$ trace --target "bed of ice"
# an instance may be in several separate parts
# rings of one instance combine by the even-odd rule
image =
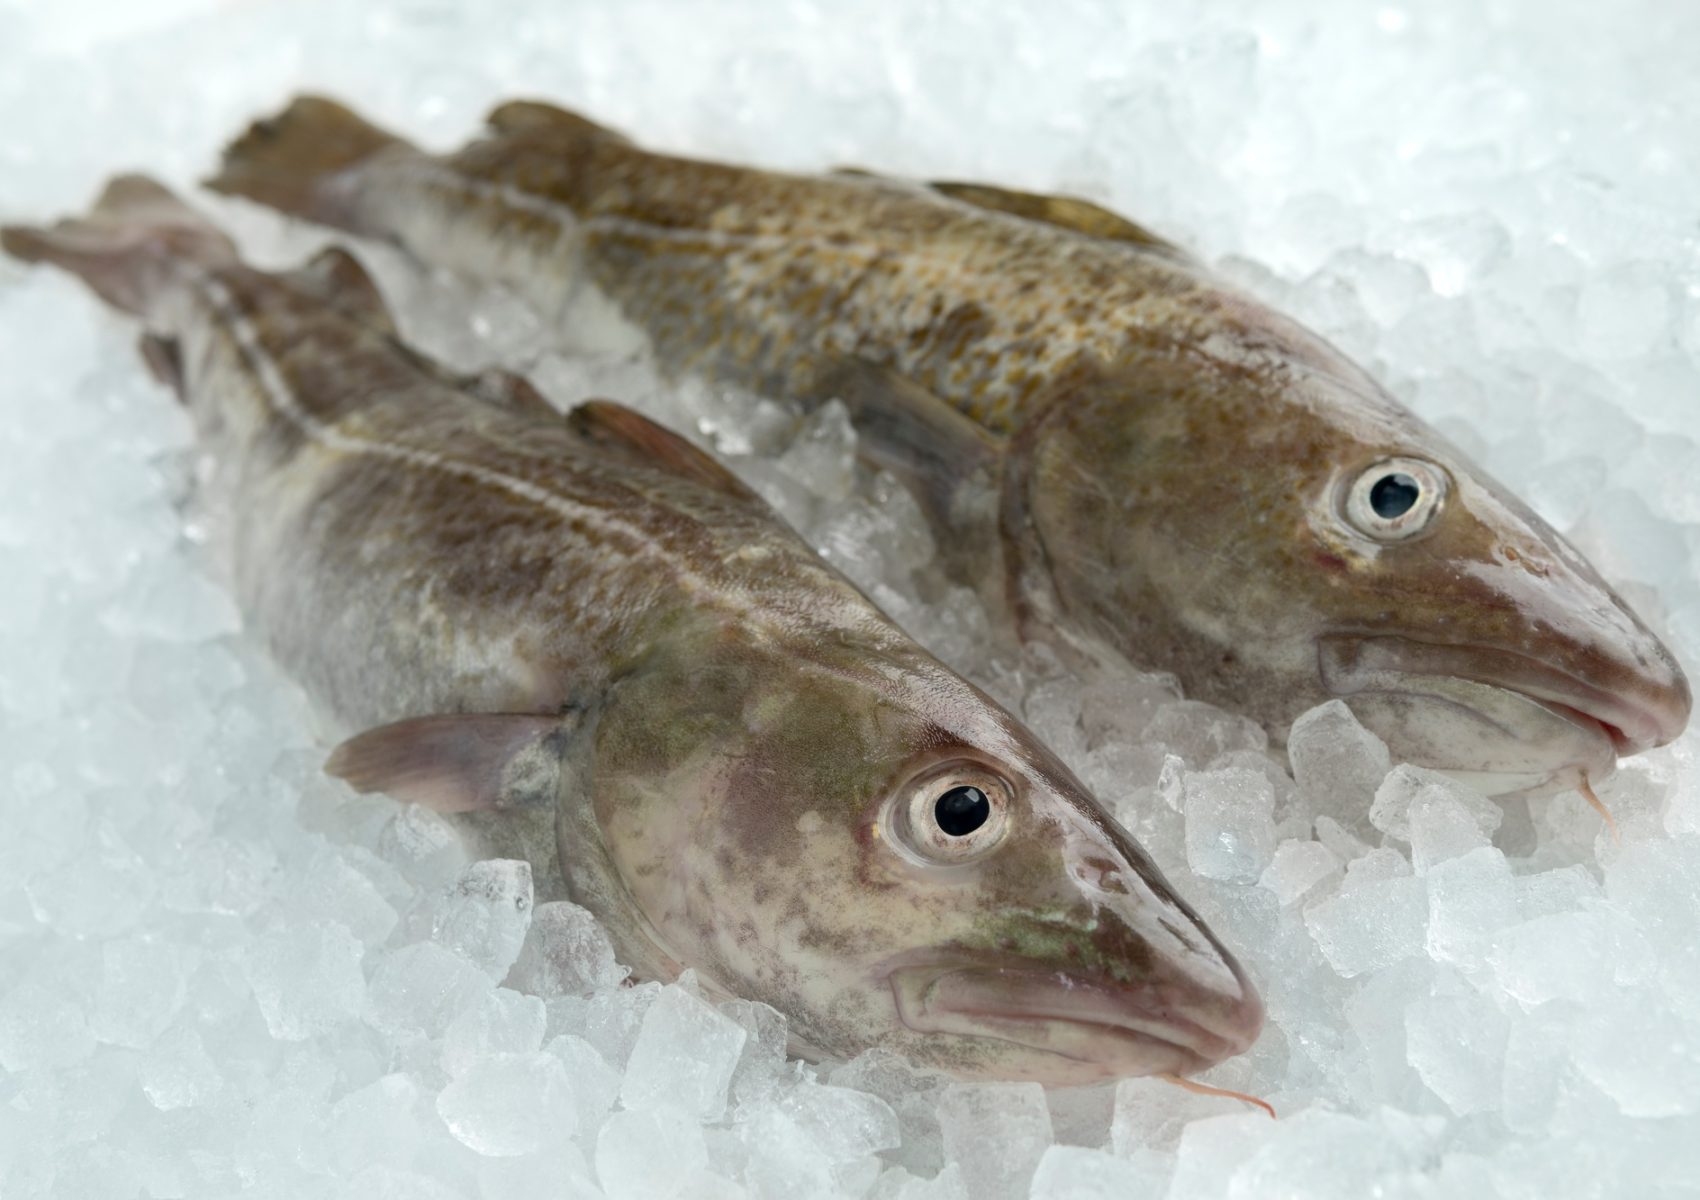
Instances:
[[[1024,711],[1136,832],[1261,983],[1271,1020],[1258,1048],[1208,1078],[1270,1099],[1281,1118],[1151,1081],[1047,1095],[1035,1085],[957,1086],[877,1055],[830,1067],[785,1060],[781,1017],[749,1002],[709,1006],[690,982],[632,987],[581,910],[534,903],[523,864],[471,862],[434,815],[340,792],[316,773],[331,732],[245,640],[182,501],[189,430],[132,353],[133,332],[63,277],[0,265],[0,1192],[10,1197],[881,1197],[1678,1197],[1700,1189],[1700,740],[1637,759],[1601,790],[1623,833],[1616,845],[1578,796],[1502,806],[1402,768],[1333,709],[1296,733],[1291,776],[1269,760],[1260,731],[1145,682],[1109,702],[1038,662],[990,662],[974,605],[929,574],[927,540],[903,494],[855,473],[841,411],[804,422],[753,398],[658,386],[641,358],[588,334],[562,345],[508,297],[419,278],[379,257],[410,334],[449,359],[524,365],[562,403],[596,390],[626,399],[712,443],[915,633]],[[1571,535],[1671,638],[1692,672],[1700,657],[1700,169],[1691,150],[1700,107],[1700,9],[1676,4],[1442,0],[1420,5],[1178,4],[983,6],[799,2],[709,6],[170,0],[136,3],[0,1],[0,217],[47,216],[81,206],[112,169],[142,166],[186,186],[241,124],[303,85],[334,91],[436,145],[460,139],[496,97],[524,91],[564,99],[652,143],[772,165],[838,165],[1074,191],[1101,199],[1165,233],[1353,351]],[[231,204],[220,208],[260,261],[286,262],[312,238]]]

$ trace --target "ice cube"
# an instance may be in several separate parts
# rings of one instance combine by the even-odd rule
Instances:
[[[1128,1200],[1132,1197],[1161,1195],[1167,1181],[1165,1174],[1103,1151],[1074,1146],[1052,1145],[1044,1151],[1034,1175],[1030,1194],[1031,1200]]]
[[[1341,873],[1342,861],[1323,843],[1289,839],[1280,843],[1258,882],[1260,886],[1272,892],[1283,907],[1293,904],[1331,878]]]
[[[1262,727],[1241,715],[1225,711],[1197,701],[1175,700],[1159,707],[1143,733],[1144,740],[1163,744],[1194,768],[1206,768],[1224,754],[1243,750],[1262,751],[1268,746],[1268,737]]]
[[[1295,719],[1288,737],[1287,750],[1295,781],[1301,794],[1317,814],[1328,814],[1350,830],[1361,833],[1367,829],[1370,806],[1377,789],[1392,765],[1385,742],[1362,726],[1345,703],[1337,698],[1307,711]]]
[[[1422,879],[1406,876],[1372,881],[1315,904],[1305,912],[1305,924],[1331,966],[1340,975],[1350,977],[1385,968],[1403,958],[1424,952],[1429,903]]]
[[[313,853],[295,883],[288,901],[300,917],[335,921],[345,926],[367,947],[381,945],[398,923],[398,914],[368,874],[361,871],[350,861],[356,852],[351,848],[340,849],[321,844]]]
[[[1616,1003],[1588,1014],[1577,1029],[1572,1054],[1579,1072],[1613,1100],[1626,1117],[1650,1119],[1685,1117],[1700,1110],[1700,1045],[1696,1045],[1695,1022],[1686,1001],[1673,1004],[1649,991],[1618,993]]]
[[[95,1047],[83,1005],[61,991],[32,980],[27,980],[0,997],[0,1065],[13,1073],[32,1069],[63,1067],[87,1057]]]
[[[1274,796],[1272,784],[1261,774],[1238,767],[1220,771],[1192,772],[1185,777],[1186,856],[1191,869],[1204,877],[1244,883],[1254,882],[1267,867],[1275,851],[1276,836],[1272,815]]]
[[[724,1113],[730,1081],[748,1035],[743,1027],[677,984],[665,986],[645,1014],[626,1068],[620,1096],[627,1109],[669,1105],[706,1121],[718,1120]]]
[[[1390,837],[1407,842],[1412,841],[1411,820],[1417,809],[1463,812],[1482,836],[1481,845],[1499,828],[1504,818],[1503,810],[1495,803],[1439,772],[1401,763],[1391,771],[1377,789],[1370,811],[1371,822]],[[1437,820],[1431,813],[1428,820]]]
[[[520,1054],[498,1053],[474,1062],[444,1088],[436,1100],[436,1110],[454,1137],[477,1153],[498,1157],[513,1157],[533,1153],[556,1141],[570,1139],[575,1134],[577,1113],[572,1084],[563,1061],[550,1053],[537,1052]]]
[[[445,818],[422,805],[406,804],[400,806],[384,828],[379,839],[379,852],[410,880],[422,887],[444,886],[464,868],[467,858],[465,846],[453,827]]]
[[[1518,922],[1514,882],[1504,856],[1494,847],[1483,847],[1433,866],[1427,874],[1428,910],[1427,949],[1435,958],[1471,967],[1483,962],[1497,932]],[[1413,830],[1420,828],[1420,821],[1413,820]]]
[[[501,981],[515,964],[532,918],[533,889],[530,863],[518,860],[486,860],[471,864],[454,883],[429,902],[425,911],[431,940],[474,963],[494,980]]]
[[[371,977],[366,1017],[371,1026],[392,1036],[410,1032],[433,1038],[440,1036],[446,1027],[493,987],[488,974],[468,960],[430,941],[402,947],[381,959]]]
[[[340,1098],[331,1108],[327,1123],[324,1151],[339,1173],[351,1174],[373,1164],[402,1168],[411,1166],[426,1133],[420,1118],[422,1099],[418,1084],[405,1073],[390,1072]]]
[[[138,1078],[144,1093],[156,1108],[167,1111],[202,1104],[216,1095],[224,1083],[220,1072],[206,1050],[200,1034],[193,1027],[177,1026],[159,1039],[146,1054],[138,1070]]]
[[[576,1125],[581,1137],[593,1137],[618,1100],[621,1084],[620,1076],[587,1041],[580,1037],[567,1035],[553,1039],[546,1047],[546,1052],[560,1060],[572,1085],[572,1094],[576,1115]]]
[[[609,1200],[657,1200],[662,1197],[708,1194],[712,1184],[709,1155],[701,1126],[694,1118],[677,1109],[663,1106],[615,1113],[600,1129],[595,1156],[596,1173]]]
[[[660,995],[662,985],[654,980],[630,987],[598,993],[590,999],[585,1012],[584,1037],[616,1070],[624,1071],[638,1036],[645,1014]]]
[[[346,926],[323,920],[277,927],[259,938],[245,954],[242,966],[272,1037],[294,1042],[319,1035],[358,1015],[367,999],[367,984],[362,969],[363,947]]]
[[[102,967],[100,992],[90,1016],[90,1030],[101,1041],[138,1049],[148,1047],[171,1023],[185,999],[186,977],[193,959],[180,948],[166,942],[127,938],[106,942],[101,949]]]
[[[953,1084],[945,1089],[937,1108],[946,1159],[960,1164],[965,1184],[971,1196],[988,1200],[1016,1200],[1027,1195],[1032,1177],[1045,1150],[1052,1144],[1052,1126],[1043,1088],[1038,1083],[992,1083],[984,1084]]]
[[[1509,1022],[1491,1001],[1475,993],[1426,997],[1413,1004],[1405,1013],[1407,1049],[1411,1065],[1427,1086],[1460,1116],[1493,1110],[1501,1103],[1503,1070]]]
[[[735,1102],[753,1101],[769,1094],[780,1085],[780,1078],[786,1067],[787,1025],[785,1016],[765,1003],[736,999],[720,1004],[719,1010],[746,1030],[747,1036],[729,1088]]]
[[[479,993],[469,1007],[460,1012],[447,1026],[443,1034],[442,1067],[452,1077],[459,1076],[477,1062],[495,1053],[524,1054],[539,1050],[543,1042],[546,1015],[543,1002],[534,996],[523,995],[506,988],[498,988],[492,991]]]
[[[565,900],[539,905],[531,917],[529,929],[507,980],[508,986],[540,996],[546,1000],[561,996],[581,996],[616,987],[629,975],[629,969],[617,963],[609,937],[588,911]]]

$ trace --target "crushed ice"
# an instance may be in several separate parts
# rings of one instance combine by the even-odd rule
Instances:
[[[1210,1079],[1273,1100],[1282,1121],[1146,1079],[1049,1097],[1032,1085],[959,1085],[881,1054],[818,1068],[785,1058],[783,1017],[750,1001],[710,1004],[690,980],[632,987],[589,914],[563,903],[536,906],[523,864],[472,863],[437,816],[337,790],[315,772],[322,736],[299,694],[254,652],[175,502],[192,470],[185,419],[136,365],[131,334],[67,280],[0,262],[0,448],[0,1193],[19,1196],[706,1197],[827,1195],[942,1200],[973,1197],[1675,1195],[1700,1186],[1700,772],[1696,735],[1630,764],[1601,790],[1624,834],[1615,846],[1579,796],[1501,805],[1404,766],[1333,705],[1300,723],[1288,774],[1267,755],[1261,732],[1147,680],[1112,707],[1046,662],[996,659],[974,598],[930,573],[931,542],[903,491],[855,472],[842,410],[798,421],[779,405],[696,386],[662,389],[644,362],[587,327],[562,344],[509,296],[424,280],[379,255],[409,335],[452,361],[524,365],[556,399],[617,395],[717,447],[831,559],[935,650],[1023,711],[1141,839],[1261,984],[1271,1019],[1260,1045]],[[655,144],[792,167],[852,162],[908,173],[1072,189],[1116,205],[1333,337],[1573,536],[1693,663],[1700,648],[1700,256],[1692,229],[1695,12],[1652,5],[1370,6],[1320,22],[1285,2],[1206,18],[1186,6],[1073,4],[957,17],[946,7],[753,3],[691,14],[651,2],[570,11],[527,0],[492,21],[477,6],[92,2],[0,10],[1,216],[68,212],[111,170],[144,166],[186,185],[239,124],[308,80],[440,144],[458,139],[497,95],[557,95]],[[288,263],[315,236],[224,206],[260,262]]]

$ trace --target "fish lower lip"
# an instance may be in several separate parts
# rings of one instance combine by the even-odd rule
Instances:
[[[1140,1006],[1127,991],[1063,975],[1026,968],[960,967],[902,967],[889,977],[903,1023],[921,1032],[963,1033],[995,1037],[1085,1061],[1089,1056],[1052,1036],[1056,1026],[1070,1027],[1145,1046],[1174,1060],[1162,1069],[1194,1072],[1247,1049],[1261,1026],[1261,1006],[1256,1004],[1254,1018],[1216,1030],[1160,1005]]]
[[[1450,677],[1518,693],[1584,727],[1602,731],[1619,757],[1636,754],[1673,739],[1686,724],[1687,712],[1669,711],[1593,685],[1537,660],[1517,653],[1462,644],[1429,643],[1403,637],[1330,635],[1318,640],[1319,664],[1323,682],[1333,694],[1346,697],[1363,690],[1376,690],[1377,678]]]

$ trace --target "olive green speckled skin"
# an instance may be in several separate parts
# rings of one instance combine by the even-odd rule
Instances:
[[[1551,790],[1610,773],[1615,756],[1674,738],[1690,711],[1688,684],[1669,650],[1558,534],[1320,338],[1235,290],[1139,227],[1085,202],[963,185],[907,183],[858,173],[795,176],[655,154],[570,113],[525,101],[496,109],[487,135],[449,156],[427,156],[327,101],[304,99],[235,143],[214,186],[402,245],[421,259],[512,284],[550,307],[589,289],[648,335],[663,367],[814,402],[844,392],[847,377],[888,398],[851,406],[868,446],[892,431],[892,409],[939,406],[910,437],[937,442],[917,473],[951,571],[980,588],[1007,629],[1178,676],[1188,694],[1258,718],[1279,741],[1298,713],[1341,694],[1402,758],[1459,771],[1492,791]],[[1449,499],[1428,536],[1397,544],[1379,542],[1344,519],[1342,496],[1357,476],[1391,454],[1421,457],[1452,481]]]
[[[238,264],[232,246],[154,184],[118,180],[89,220],[5,232],[9,252],[66,266],[150,327],[150,361],[175,384],[192,415],[244,621],[322,708],[353,730],[448,714],[544,731],[506,761],[487,765],[494,802],[447,806],[491,847],[531,858],[543,900],[567,894],[595,912],[640,978],[670,978],[692,966],[713,993],[765,1000],[785,1014],[798,1052],[842,1056],[885,1045],[966,1076],[1072,1083],[1130,1074],[1199,1070],[1251,1044],[1263,1010],[1239,966],[1076,779],[1008,713],[920,649],[744,488],[695,450],[667,458],[576,413],[562,417],[513,376],[455,377],[397,343],[377,293],[353,259],[335,250],[290,275],[266,275]],[[975,861],[945,864],[918,853],[893,815],[914,785],[967,770],[999,780],[1008,797],[1003,837]]]

